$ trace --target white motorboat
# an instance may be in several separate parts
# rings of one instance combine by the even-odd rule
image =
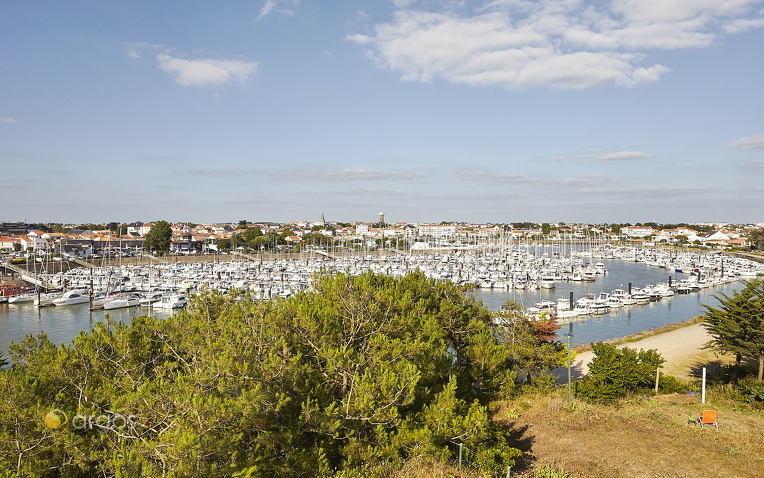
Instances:
[[[10,304],[33,303],[35,299],[36,295],[35,293],[28,293],[24,294],[19,294],[14,296],[8,297],[8,303]]]
[[[555,278],[553,275],[549,274],[545,274],[540,277],[540,281],[539,284],[541,288],[550,289],[554,289],[555,287]]]
[[[72,305],[89,302],[89,296],[86,294],[87,290],[72,290],[66,292],[60,297],[53,300],[53,304],[57,306],[63,306]]]
[[[162,297],[160,301],[154,304],[154,307],[164,309],[171,309],[182,308],[186,307],[188,303],[187,298],[185,294],[170,294]]]
[[[139,300],[139,305],[143,307],[149,307],[158,302],[160,302],[165,292],[157,291],[153,292],[145,293]]]
[[[104,302],[103,307],[105,310],[109,310],[121,308],[134,307],[139,305],[139,301],[140,297],[136,294],[125,294],[127,295],[116,296],[109,299]]]
[[[33,302],[36,307],[44,307],[51,306],[55,305],[54,300],[59,298],[63,295],[61,291],[57,292],[53,292],[41,294],[33,299]]]

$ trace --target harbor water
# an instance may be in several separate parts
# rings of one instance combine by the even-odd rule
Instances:
[[[565,334],[572,332],[572,345],[579,345],[628,335],[672,323],[687,320],[704,313],[703,304],[717,305],[713,295],[718,292],[729,294],[744,287],[742,281],[719,286],[706,288],[686,295],[677,295],[654,302],[615,309],[606,314],[580,317],[557,332],[561,340],[567,340]],[[543,299],[555,301],[559,298],[568,298],[571,291],[575,300],[587,293],[609,292],[619,288],[627,289],[630,282],[635,288],[668,281],[670,275],[675,280],[687,278],[689,274],[683,274],[644,264],[613,259],[602,259],[608,274],[598,274],[595,282],[556,282],[556,289],[516,290],[476,289],[473,293],[489,310],[497,310],[510,299],[529,307]],[[70,343],[82,330],[90,330],[98,321],[104,321],[107,311],[90,311],[87,304],[58,307],[35,308],[31,303],[16,304],[0,303],[0,350],[7,359],[9,344],[21,341],[25,336],[46,333],[50,341],[57,345]],[[108,310],[111,320],[127,323],[135,316],[148,313],[165,318],[172,312],[161,310],[150,310],[143,308]]]
[[[672,323],[685,321],[706,313],[703,304],[715,306],[719,303],[712,295],[720,292],[729,295],[745,286],[743,282],[736,282],[714,287],[710,287],[684,295],[679,294],[650,303],[623,307],[601,315],[592,315],[575,318],[570,324],[563,325],[557,334],[560,340],[567,341],[566,334],[572,333],[571,345],[576,346],[621,337]],[[637,262],[626,262],[615,259],[594,259],[605,264],[607,274],[598,274],[595,282],[557,282],[555,289],[515,290],[476,289],[474,294],[489,310],[497,310],[509,300],[513,300],[528,308],[543,300],[556,302],[558,298],[568,298],[573,291],[574,301],[589,293],[611,292],[616,289],[627,289],[630,282],[634,288],[642,288],[647,285],[668,282],[669,276],[675,281],[688,278],[689,274],[671,271]]]

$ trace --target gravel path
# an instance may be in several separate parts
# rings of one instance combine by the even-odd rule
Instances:
[[[700,354],[702,348],[711,338],[705,328],[699,324],[684,327],[665,333],[648,337],[635,342],[630,342],[616,346],[620,348],[627,347],[634,349],[656,349],[666,361],[664,368],[670,367],[672,363],[685,362],[687,358]],[[588,372],[589,366],[594,356],[593,351],[588,351],[577,354],[572,365],[571,372],[572,378],[579,378]],[[567,383],[567,368],[558,368],[551,372],[559,377],[557,383]]]

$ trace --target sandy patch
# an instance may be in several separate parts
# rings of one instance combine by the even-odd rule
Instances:
[[[707,366],[707,373],[711,374],[720,371],[722,366],[734,361],[734,357],[727,355],[721,355],[709,350],[703,350],[703,346],[712,338],[701,324],[696,324],[645,338],[634,342],[625,343],[617,346],[618,348],[627,347],[634,349],[656,349],[666,361],[663,366],[663,373],[674,376],[681,380],[688,381],[698,374],[703,366]],[[571,374],[573,378],[579,378],[588,372],[590,363],[594,357],[593,352],[587,351],[576,355],[571,368]],[[558,383],[567,383],[567,368],[559,368],[552,371],[558,378]]]

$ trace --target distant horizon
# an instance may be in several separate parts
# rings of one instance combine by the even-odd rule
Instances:
[[[683,224],[701,226],[725,225],[736,226],[753,226],[762,227],[764,221],[742,222],[716,221],[673,221],[669,222],[651,221],[616,221],[590,222],[560,221],[508,221],[504,222],[490,221],[483,222],[467,221],[386,221],[385,224],[391,225],[400,223],[411,224],[439,224],[443,223],[452,224],[482,224],[505,225],[524,223],[531,223],[539,225],[546,223],[552,225],[608,225],[617,224],[623,226],[628,224],[635,226],[653,223],[660,225],[676,225]],[[112,221],[75,221],[71,222],[57,221],[46,222],[40,221],[22,221],[0,220],[0,224],[5,223],[19,223],[43,225],[59,225],[63,226],[98,225],[108,226],[108,224],[114,222],[120,225],[129,225],[140,221],[135,220],[126,222]],[[236,225],[243,219],[228,221],[180,221],[159,218],[151,221],[145,221],[141,224],[149,224],[163,220],[171,224],[189,224],[206,225],[213,224]],[[320,221],[299,219],[288,221],[266,221],[246,220],[248,224],[286,224],[300,223],[313,224]],[[380,221],[340,220],[327,219],[326,223],[336,223],[351,224],[353,223],[376,224]]]

